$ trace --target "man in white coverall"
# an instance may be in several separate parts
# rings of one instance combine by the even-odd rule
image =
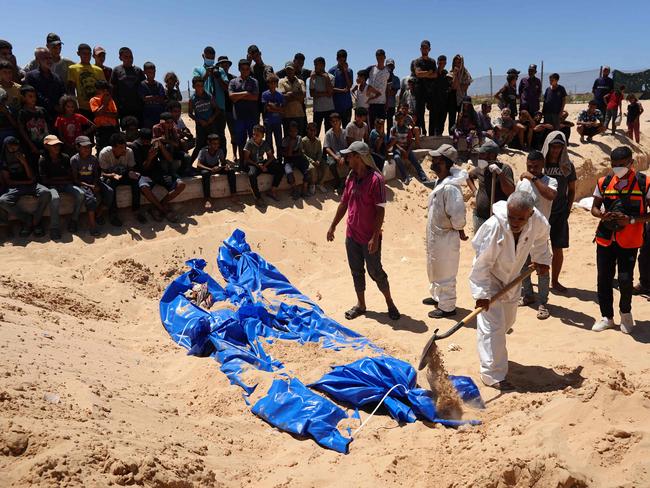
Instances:
[[[476,252],[470,279],[471,292],[476,302],[476,308],[486,308],[477,317],[477,333],[481,380],[486,385],[502,391],[513,390],[512,385],[506,381],[508,369],[508,356],[506,346],[506,332],[515,322],[521,290],[521,286],[515,286],[500,299],[490,305],[491,298],[520,274],[529,254],[533,265],[539,275],[548,274],[552,256],[549,240],[550,228],[546,219],[535,207],[534,198],[528,193],[517,191],[509,196],[507,202],[499,201],[493,205],[493,215],[481,227],[474,237],[472,244]]]
[[[428,152],[432,158],[431,168],[438,176],[428,200],[428,215],[426,236],[427,252],[427,268],[431,296],[424,299],[422,303],[438,307],[427,315],[431,318],[441,318],[456,315],[456,283],[460,254],[460,240],[467,240],[464,230],[466,222],[466,210],[461,186],[466,180],[468,176],[466,172],[454,167],[457,156],[456,148],[448,144],[443,144],[436,150]]]

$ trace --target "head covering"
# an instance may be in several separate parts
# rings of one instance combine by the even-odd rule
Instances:
[[[101,53],[106,53],[106,49],[101,46],[95,46],[93,51],[94,55],[97,55]]]
[[[429,151],[429,155],[432,157],[443,157],[453,162],[456,162],[458,158],[458,154],[456,149],[452,145],[448,144],[442,144],[438,149]]]
[[[551,143],[560,143],[564,146],[560,157],[559,164],[560,170],[565,177],[569,176],[571,173],[571,163],[569,157],[565,135],[560,131],[553,131],[547,135],[542,148],[542,152],[545,158],[547,157]]]
[[[536,73],[537,69],[537,65],[535,64],[530,64],[528,69],[530,70],[534,70]]]
[[[516,68],[512,68],[507,71],[507,75],[519,75],[520,73],[520,71],[515,69]]]
[[[357,153],[362,159],[365,165],[376,171],[380,172],[379,171],[373,160],[369,147],[365,142],[359,141],[355,141],[346,149],[341,150],[340,153],[343,154]]]
[[[480,146],[479,151],[478,149],[479,154],[494,153],[499,153],[500,149],[498,145],[494,141],[490,139],[486,139],[486,141]]]
[[[43,139],[43,144],[52,146],[54,145],[63,144],[63,143],[56,135],[50,134]]]
[[[287,61],[284,66],[285,70],[290,69],[295,71],[294,63],[291,61]]]
[[[395,62],[394,59],[390,58],[388,58],[385,63],[388,66],[395,66]]]
[[[460,65],[457,71],[454,71],[453,66],[453,58],[452,61],[452,67],[449,74],[451,78],[452,89],[455,89],[457,92],[457,103],[461,102],[462,98],[466,93],[462,91],[462,86],[468,86],[472,83],[473,79],[468,71],[465,67],[464,62],[464,58],[458,53],[454,58],[460,58]]]
[[[88,146],[93,145],[92,141],[86,136],[78,136],[75,140],[75,145]]]
[[[232,66],[232,63],[227,56],[219,56],[217,62],[217,64],[226,63],[228,63],[229,66]]]
[[[46,44],[49,45],[62,45],[63,43],[58,35],[54,33],[49,33],[46,38]]]

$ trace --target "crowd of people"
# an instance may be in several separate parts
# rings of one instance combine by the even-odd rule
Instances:
[[[201,175],[205,199],[209,204],[212,174],[226,175],[231,196],[238,194],[236,173],[246,173],[257,206],[267,205],[258,187],[259,175],[272,175],[272,186],[265,199],[278,200],[278,187],[285,177],[295,199],[327,191],[323,181],[330,174],[336,191],[341,194],[350,167],[341,151],[357,140],[369,144],[374,163],[381,172],[386,160],[393,160],[404,183],[409,184],[412,172],[423,184],[432,184],[414,152],[423,135],[441,136],[446,127],[462,157],[476,151],[485,141],[493,141],[499,149],[507,145],[540,150],[549,133],[560,130],[568,142],[572,125],[564,110],[567,94],[556,73],[549,76],[550,84],[542,98],[542,86],[533,64],[517,87],[519,70],[508,70],[506,84],[494,95],[501,111],[494,124],[490,118],[491,104],[485,101],[477,114],[467,91],[473,80],[460,54],[453,57],[449,71],[446,56],[430,57],[430,41],[421,41],[419,57],[410,63],[411,76],[401,80],[395,74],[395,61],[378,48],[375,63],[354,75],[343,48],[336,53],[336,65],[327,70],[324,57],[313,59],[313,70],[305,68],[305,56],[299,52],[277,72],[263,60],[261,50],[252,44],[237,65],[239,76],[230,73],[233,63],[208,45],[192,75],[193,91],[188,101],[188,115],[195,123],[194,133],[183,123],[179,76],[169,71],[159,83],[154,62],[136,66],[131,48],[123,47],[118,53],[121,64],[113,68],[106,66],[106,49],[82,43],[77,48],[78,63],[62,56],[63,41],[55,32],[46,36],[46,46],[35,48],[34,59],[20,69],[8,41],[0,40],[0,222],[7,222],[11,213],[21,222],[20,236],[44,236],[43,213],[49,205],[51,239],[61,239],[59,211],[61,192],[73,196],[74,205],[67,229],[77,233],[82,204],[88,213],[88,231],[95,236],[106,219],[115,227],[123,224],[117,213],[117,187],[130,186],[132,211],[139,222],[179,219],[169,204],[186,188],[181,176]],[[594,85],[594,99],[578,118],[577,132],[588,141],[611,124],[614,131],[623,100],[623,86],[615,89],[607,67]],[[629,94],[628,118],[630,134],[638,139],[641,104]],[[18,201],[28,194],[38,199],[34,213],[23,211]],[[479,192],[476,219],[487,219],[483,195]],[[313,99],[313,120],[307,121],[306,98]],[[151,190],[158,184],[167,192],[161,199]],[[140,207],[141,195],[151,203],[146,213]],[[294,176],[294,171],[303,174],[301,183]]]

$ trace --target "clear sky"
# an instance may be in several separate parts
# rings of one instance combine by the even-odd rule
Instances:
[[[335,63],[336,49],[345,48],[349,54],[348,63],[355,70],[374,64],[374,50],[382,47],[396,62],[396,74],[407,74],[410,60],[418,56],[421,39],[430,39],[432,46],[431,56],[445,53],[450,60],[456,53],[462,53],[473,77],[487,75],[490,66],[495,74],[504,74],[510,66],[525,71],[529,63],[545,62],[545,73],[588,70],[608,63],[614,68],[635,70],[650,67],[650,9],[646,0],[627,0],[621,3],[598,0],[525,1],[481,0],[383,1],[260,1],[230,2],[201,0],[187,1],[117,1],[95,2],[68,0],[57,2],[38,0],[27,2],[4,0],[3,12],[12,12],[5,20],[0,37],[10,40],[21,67],[33,58],[33,48],[44,45],[47,32],[58,33],[64,42],[63,55],[77,61],[76,48],[80,42],[107,48],[107,66],[119,65],[117,50],[124,45],[131,47],[138,65],[151,60],[157,65],[159,80],[170,69],[179,75],[183,90],[194,66],[200,64],[203,46],[213,45],[219,55],[226,55],[235,62],[245,55],[247,46],[254,43],[260,47],[264,61],[278,69],[299,50],[306,55],[308,68],[315,56],[325,56],[328,67]]]

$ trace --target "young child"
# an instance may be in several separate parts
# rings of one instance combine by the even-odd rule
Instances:
[[[264,126],[266,130],[266,141],[273,150],[274,145],[273,138],[275,141],[275,149],[278,160],[281,158],[282,124],[282,114],[285,103],[283,95],[277,90],[279,79],[275,74],[270,74],[267,78],[267,84],[269,89],[262,93],[262,101],[264,116],[263,115]]]
[[[203,192],[207,209],[213,207],[210,201],[211,195],[211,176],[217,174],[226,174],[231,197],[236,200],[236,172],[234,163],[225,159],[224,151],[221,147],[221,139],[219,135],[210,133],[207,137],[208,145],[200,150],[197,159],[197,167],[201,172]]]
[[[124,116],[120,121],[120,125],[123,132],[128,142],[134,142],[138,138],[139,130],[139,122],[136,116]]]
[[[633,137],[637,144],[640,140],[640,116],[644,111],[642,105],[634,94],[629,94],[627,98],[628,103],[628,110],[626,115],[627,119],[626,121],[628,129],[627,134],[628,138],[633,139]]]
[[[217,107],[215,99],[205,91],[203,78],[199,76],[195,76],[192,81],[194,90],[194,94],[190,98],[188,106],[188,113],[190,118],[196,122],[196,145],[191,156],[192,162],[197,158],[199,150],[207,145],[207,135],[213,133],[218,133],[214,124],[217,117]]]
[[[325,174],[326,165],[324,162],[324,158],[322,144],[316,133],[316,126],[313,122],[309,122],[306,128],[306,136],[302,138],[302,145],[303,153],[309,162],[311,174],[310,176],[309,195],[315,195],[316,185],[322,193],[326,193],[326,189],[322,184]]]
[[[16,137],[20,134],[18,123],[15,115],[8,104],[8,97],[6,91],[2,88],[0,88],[0,145],[5,138],[11,136]]]
[[[359,141],[368,142],[369,130],[366,122],[368,115],[368,109],[361,107],[356,107],[354,113],[354,120],[348,123],[345,129],[346,142],[349,146],[352,142]]]
[[[167,103],[174,101],[178,102],[182,101],[182,95],[179,87],[180,83],[177,75],[173,72],[166,73],[164,78],[165,88],[165,97]],[[167,108],[169,109],[169,104]]]
[[[369,107],[369,103],[367,89],[368,70],[360,70],[357,74],[356,85],[352,88],[350,92],[354,100],[356,101],[355,106],[357,108],[365,108],[367,111]]]
[[[49,134],[47,122],[47,115],[45,109],[37,105],[37,96],[36,91],[31,85],[23,85],[20,91],[22,98],[23,105],[18,114],[18,119],[19,129],[21,136],[29,148],[30,154],[27,156],[32,168],[36,168],[37,163],[40,153],[43,148],[43,139]]]
[[[9,135],[4,141],[0,155],[0,180],[6,185],[5,191],[0,197],[0,209],[14,215],[23,223],[19,233],[19,237],[28,237],[33,232],[36,237],[42,237],[45,233],[42,224],[42,216],[45,209],[51,200],[51,192],[44,186],[39,184],[25,154],[21,151],[19,139]],[[38,200],[37,207],[33,215],[21,209],[18,203],[21,197],[26,195],[35,196]]]
[[[416,170],[418,179],[424,183],[429,182],[426,175],[412,150],[414,137],[413,132],[406,124],[404,115],[401,111],[396,114],[396,124],[391,128],[388,149],[393,151],[393,157],[400,172],[405,185],[409,183],[411,178],[405,168],[403,160],[408,159]]]
[[[303,153],[302,142],[298,132],[299,129],[297,121],[291,121],[288,127],[288,133],[282,140],[282,151],[285,163],[284,167],[288,183],[293,186],[292,193],[294,200],[308,195],[307,189],[309,180],[308,176],[309,168],[309,163]],[[303,174],[302,188],[296,183],[294,186],[295,180],[293,173],[294,169],[298,169]]]
[[[90,100],[90,107],[94,117],[94,122],[96,129],[97,154],[105,147],[108,146],[112,135],[119,132],[117,107],[110,93],[110,86],[107,81],[100,80],[95,83],[96,92],[95,96]],[[136,126],[139,125],[138,119],[130,115],[135,121]],[[123,122],[126,122],[126,116]]]
[[[48,188],[51,194],[50,213],[50,239],[57,240],[61,238],[59,209],[61,193],[67,193],[73,197],[73,212],[68,224],[68,231],[72,233],[76,232],[78,227],[78,221],[81,205],[84,199],[83,190],[73,184],[71,168],[69,155],[63,152],[64,144],[56,135],[47,135],[44,140],[45,153],[39,158],[39,171],[42,184]],[[76,152],[73,141],[73,150]]]
[[[616,120],[619,113],[622,113],[622,104],[624,97],[622,91],[625,87],[620,87],[605,95],[604,99],[606,103],[606,109],[604,126],[606,131],[608,129],[610,120],[612,121],[612,135],[615,135],[616,125]]]
[[[375,120],[374,127],[369,136],[369,145],[373,159],[377,167],[382,171],[387,157],[387,144],[385,130],[385,120],[380,118]]]
[[[416,124],[416,117],[415,112],[411,112],[409,105],[405,103],[401,103],[398,110],[404,114],[404,123],[409,127],[413,134],[414,138],[414,148],[420,148],[420,136],[421,132],[420,128]]]
[[[400,101],[400,105],[405,104],[409,113],[416,114],[416,104],[414,79],[410,76],[407,80],[407,89],[401,94]]]
[[[76,97],[69,95],[64,95],[60,101],[60,105],[61,115],[57,117],[54,125],[59,137],[63,143],[63,152],[67,154],[73,154],[76,152],[75,147],[75,141],[78,136],[83,135],[90,136],[95,130],[95,125],[83,115],[78,112],[79,107]]]
[[[278,202],[277,189],[282,179],[284,172],[282,166],[278,160],[274,158],[273,151],[264,139],[265,133],[265,128],[257,124],[253,128],[253,136],[248,139],[244,147],[243,156],[243,167],[247,171],[253,194],[254,194],[256,205],[261,206],[266,205],[259,191],[257,179],[262,174],[271,174],[273,177],[271,191],[266,195]]]
[[[111,205],[115,196],[113,189],[103,182],[100,178],[100,167],[98,159],[92,155],[93,145],[90,139],[85,136],[81,136],[76,139],[75,144],[77,152],[71,159],[70,163],[73,181],[76,186],[82,189],[84,196],[84,204],[87,212],[90,234],[95,237],[100,235],[97,225],[103,225],[103,220],[102,215]],[[98,205],[101,197],[101,206]]]
[[[143,117],[142,126],[150,129],[160,121],[160,115],[165,109],[166,98],[164,86],[155,80],[156,70],[154,63],[150,62],[146,62],[143,66],[143,71],[145,75],[146,79],[141,82],[138,88],[138,92],[143,104]]]

